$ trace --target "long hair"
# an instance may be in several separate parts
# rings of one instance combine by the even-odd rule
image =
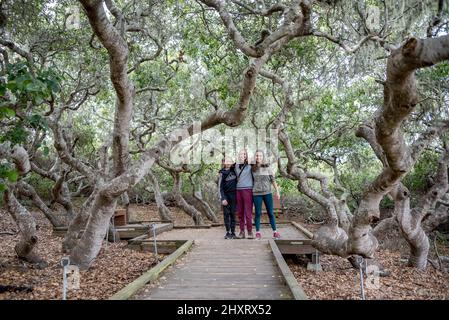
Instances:
[[[252,171],[254,172],[258,170],[260,168],[265,168],[269,167],[269,163],[266,162],[266,158],[264,152],[262,150],[258,149],[254,154],[255,156],[258,152],[262,154],[263,158],[263,162],[258,164],[255,159],[254,165],[253,163],[252,167]]]
[[[243,164],[239,163],[238,166],[239,164],[239,169],[240,169],[244,166],[248,164],[248,153],[247,149],[242,149],[239,153],[240,155],[240,152],[244,151],[246,155],[246,157]]]

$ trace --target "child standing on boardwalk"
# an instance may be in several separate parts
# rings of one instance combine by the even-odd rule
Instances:
[[[280,238],[280,234],[276,229],[276,225],[273,207],[273,200],[271,188],[272,184],[275,189],[275,198],[280,199],[279,189],[274,178],[274,175],[267,163],[265,163],[264,154],[261,150],[257,150],[255,154],[255,163],[252,167],[252,171],[254,179],[253,192],[253,198],[255,210],[256,239],[261,239],[260,227],[260,223],[262,211],[262,202],[264,202],[268,216],[269,216],[270,224],[273,231],[273,237],[277,239]]]
[[[229,157],[225,157],[223,164],[224,167],[220,170],[220,195],[222,203],[223,209],[224,222],[226,231],[225,239],[236,239],[237,237],[235,234],[235,221],[236,199],[236,193],[237,177],[235,171],[235,166]]]
[[[252,230],[252,218],[253,196],[252,192],[253,186],[253,180],[251,166],[248,162],[248,154],[246,149],[239,151],[238,159],[238,163],[235,168],[237,176],[237,190],[236,194],[237,198],[237,210],[239,218],[239,223],[240,231],[239,238],[244,239],[245,237],[245,224],[248,234],[248,239],[253,239],[254,237]]]

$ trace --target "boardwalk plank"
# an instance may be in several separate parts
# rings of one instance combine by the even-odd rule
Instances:
[[[183,235],[190,235],[195,241],[195,245],[185,257],[168,271],[161,280],[151,286],[147,286],[146,291],[138,298],[155,300],[164,299],[174,300],[179,299],[187,300],[212,299],[246,300],[261,299],[271,300],[276,299],[294,299],[293,294],[279,268],[269,244],[269,236],[261,240],[222,240],[222,230],[215,228],[201,230],[195,230],[191,232],[184,230],[171,231],[162,235],[164,240],[182,239]],[[291,225],[290,230],[284,229],[281,233],[293,235],[298,235],[295,239],[302,239],[307,238]],[[264,230],[265,235],[271,231]],[[170,238],[170,233],[176,236]]]

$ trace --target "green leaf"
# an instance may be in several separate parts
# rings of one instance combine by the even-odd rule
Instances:
[[[14,91],[17,87],[17,82],[14,80],[9,81],[6,85],[6,87],[12,91]]]
[[[6,173],[6,175],[7,179],[11,182],[16,182],[19,176],[18,172],[15,170],[13,170]]]
[[[34,104],[37,105],[39,105],[44,101],[42,95],[40,94],[36,94],[33,99],[34,100]]]
[[[53,79],[49,79],[48,81],[47,79],[47,83],[49,87],[53,93],[58,93],[60,90],[59,83],[55,80]]]
[[[0,107],[0,119],[6,117],[13,118],[15,115],[15,111],[13,109],[6,107]]]
[[[41,89],[37,83],[31,82],[26,85],[26,90],[30,92],[40,92],[41,90]]]
[[[27,88],[33,82],[31,76],[27,74],[23,75],[22,75],[16,78],[17,86],[18,89],[22,90]]]
[[[4,192],[5,190],[6,192],[6,185],[5,185],[1,183],[0,184],[0,193]]]
[[[17,123],[15,126],[2,135],[0,136],[0,140],[1,142],[8,141],[12,142],[12,144],[18,144],[22,143],[27,140],[26,139],[28,135],[28,132],[24,129],[23,124],[24,123]]]
[[[48,124],[45,118],[37,114],[35,114],[27,118],[29,124],[34,128],[40,128],[46,130],[48,129]]]

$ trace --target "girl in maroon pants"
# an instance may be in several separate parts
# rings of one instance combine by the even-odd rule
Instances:
[[[252,193],[253,183],[253,179],[251,166],[248,162],[248,154],[246,150],[240,150],[238,157],[238,162],[235,168],[236,173],[237,177],[237,192],[236,190],[237,211],[239,219],[239,223],[240,231],[239,238],[244,239],[245,237],[245,224],[249,240],[254,238],[252,231],[252,217],[253,197]]]

